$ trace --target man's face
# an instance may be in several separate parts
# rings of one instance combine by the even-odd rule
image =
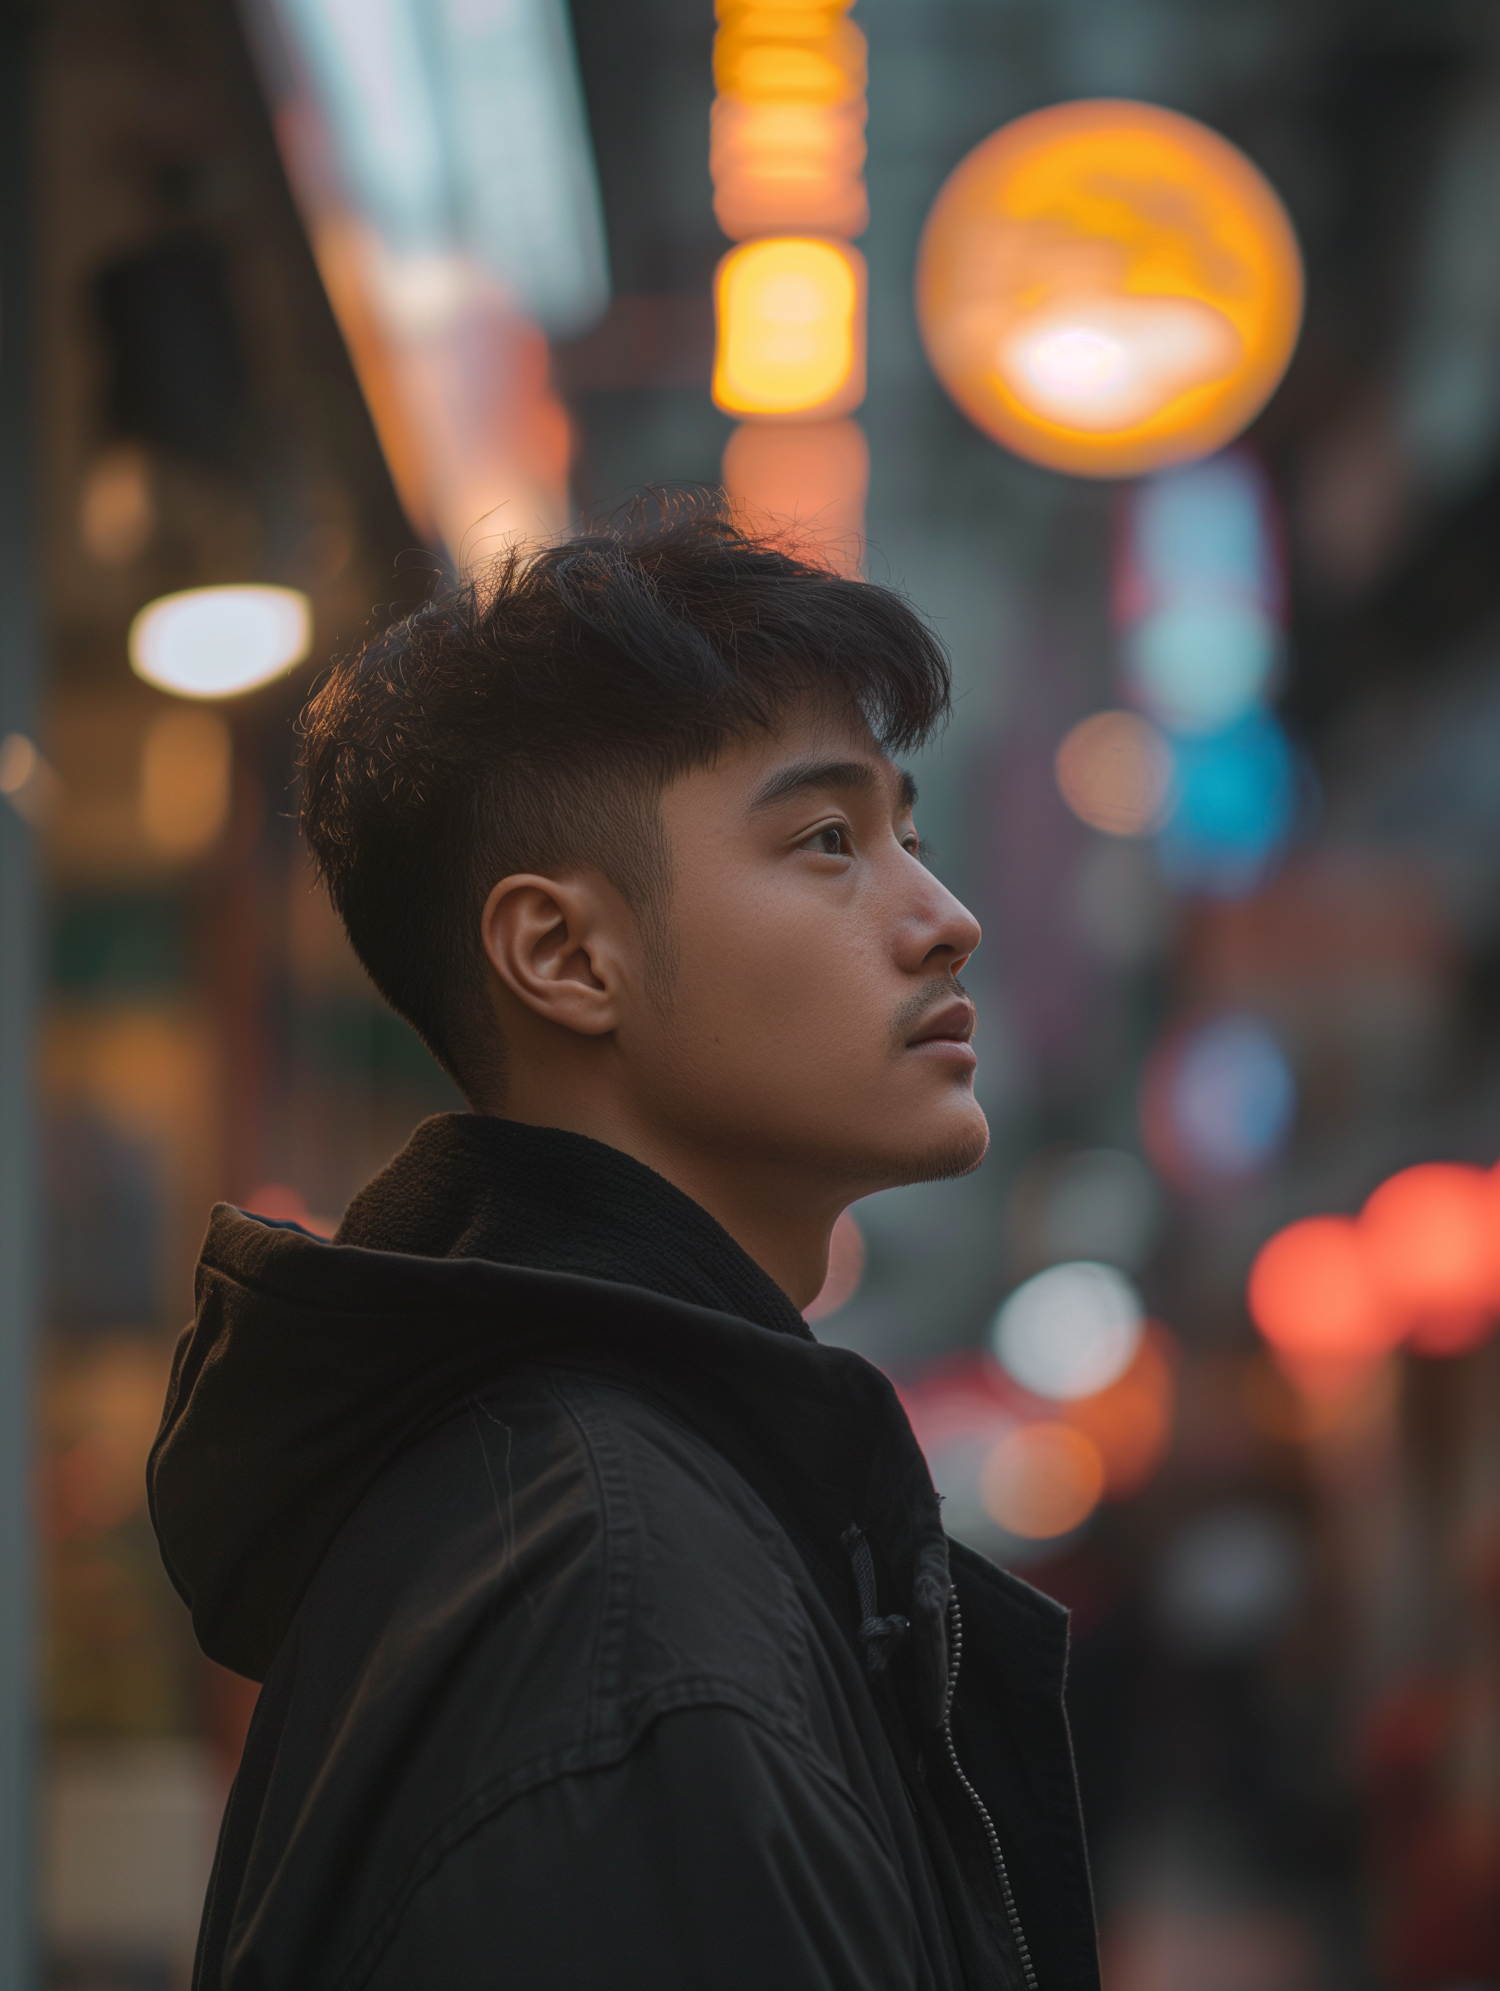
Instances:
[[[989,1130],[973,1094],[973,1009],[955,978],[980,939],[978,924],[922,863],[912,819],[910,784],[858,723],[810,710],[770,736],[753,737],[669,785],[660,806],[673,869],[668,919],[674,964],[665,1002],[641,994],[623,1007],[615,1039],[639,1114],[675,1143],[820,1180],[845,1198],[893,1184],[968,1172],[985,1154]]]

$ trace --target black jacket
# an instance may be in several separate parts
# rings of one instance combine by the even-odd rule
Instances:
[[[1059,1607],[943,1536],[930,1478],[890,1384],[859,1356],[815,1342],[788,1301],[703,1211],[644,1167],[580,1137],[466,1115],[431,1120],[352,1206],[335,1244],[219,1206],[212,1221],[149,1475],[153,1514],[166,1563],[211,1657],[265,1684],[221,1833],[194,1981],[206,1991],[605,1991],[1098,1991],[1090,1894],[1062,1696],[1067,1621]]]

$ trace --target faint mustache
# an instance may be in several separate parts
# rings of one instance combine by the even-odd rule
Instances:
[[[967,1001],[972,1017],[975,1004],[958,978],[949,977],[915,993],[900,1006],[892,1021],[892,1035],[897,1044],[904,1047],[912,1031],[929,1013],[958,996]]]

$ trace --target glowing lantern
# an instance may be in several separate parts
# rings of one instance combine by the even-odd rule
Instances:
[[[1337,1216],[1313,1216],[1294,1223],[1273,1236],[1260,1251],[1251,1269],[1247,1297],[1252,1317],[1284,1368],[1305,1381],[1355,1372],[1379,1359],[1399,1338],[1402,1323],[1392,1309],[1371,1264],[1362,1227],[1353,1219]]]
[[[1500,1307],[1500,1196],[1493,1177],[1480,1169],[1457,1164],[1434,1163],[1408,1168],[1387,1179],[1367,1200],[1360,1221],[1372,1270],[1421,1352],[1457,1353],[1482,1341]]]
[[[847,244],[811,238],[773,237],[750,241],[729,252],[720,263],[716,280],[718,335],[712,392],[717,405],[729,412],[760,417],[845,414],[858,405],[864,396],[863,331],[865,280],[863,256]]]
[[[1219,449],[1253,419],[1279,382],[1295,345],[1303,301],[1300,256],[1285,210],[1259,171],[1229,143],[1196,121],[1154,106],[1119,99],[1057,105],[1005,126],[967,155],[941,190],[923,234],[917,281],[918,316],[930,359],[946,390],[977,426],[1021,456],[1076,475],[1131,476]]]
[[[236,695],[258,687],[283,674],[307,655],[312,639],[311,604],[302,592],[263,584],[196,588],[162,597],[141,609],[130,627],[128,642],[130,661],[136,673],[150,683],[181,696],[208,698]]]

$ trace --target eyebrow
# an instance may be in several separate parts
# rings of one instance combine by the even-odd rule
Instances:
[[[772,775],[756,793],[751,802],[752,811],[762,810],[791,795],[810,790],[842,788],[868,791],[879,783],[878,771],[866,760],[847,760],[798,761]],[[917,798],[916,784],[910,773],[899,769],[898,795],[902,808],[911,809]]]

